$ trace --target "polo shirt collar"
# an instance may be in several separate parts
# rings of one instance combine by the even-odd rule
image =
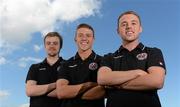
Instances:
[[[92,52],[88,58],[84,60],[91,59],[95,60],[96,58],[96,54],[93,50]],[[82,60],[78,53],[78,51],[74,57],[74,60]]]
[[[137,47],[134,49],[140,49],[142,52],[145,48],[145,46],[141,43],[139,43]]]
[[[135,50],[139,50],[143,51],[145,48],[145,46],[140,42],[135,49],[134,49],[131,51]],[[124,50],[128,50],[121,45],[119,49],[118,48],[118,52],[120,52]]]
[[[55,64],[52,65],[54,65],[58,62],[60,62],[64,59],[61,57],[59,57],[57,61],[56,60]],[[45,65],[49,65],[47,62],[47,58],[45,58],[42,63]]]

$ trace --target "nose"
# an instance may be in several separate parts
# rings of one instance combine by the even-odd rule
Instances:
[[[83,40],[87,40],[87,36],[85,35],[83,35],[81,39]]]
[[[131,25],[129,24],[126,25],[126,30],[131,29]]]

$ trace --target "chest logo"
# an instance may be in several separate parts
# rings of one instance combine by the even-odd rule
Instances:
[[[94,62],[93,62],[89,64],[89,69],[92,70],[96,70],[98,68],[98,64]]]
[[[147,59],[147,55],[148,57],[147,53],[141,53],[139,54],[135,57],[139,60],[143,60]]]

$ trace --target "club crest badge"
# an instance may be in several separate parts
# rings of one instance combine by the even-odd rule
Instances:
[[[98,68],[98,64],[94,62],[93,62],[89,64],[89,69],[92,70],[96,70]]]
[[[148,57],[147,53],[141,53],[139,54],[135,57],[139,60],[143,60],[147,59],[147,55]]]

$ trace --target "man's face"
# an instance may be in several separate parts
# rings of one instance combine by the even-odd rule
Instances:
[[[123,41],[127,42],[131,42],[137,40],[139,36],[139,35],[142,31],[142,26],[141,28],[140,22],[137,16],[136,16],[132,14],[125,14],[127,15],[123,15],[119,20],[119,27],[118,31],[119,35],[121,35]]]
[[[60,42],[58,37],[54,36],[55,37],[46,37],[45,42],[45,49],[48,55],[49,56],[53,57],[58,56],[60,48]]]
[[[84,27],[80,28],[77,30],[77,32],[75,38],[76,43],[78,47],[79,52],[80,51],[85,51],[93,49],[92,48],[92,47],[94,40],[93,31],[88,28],[82,28]]]

